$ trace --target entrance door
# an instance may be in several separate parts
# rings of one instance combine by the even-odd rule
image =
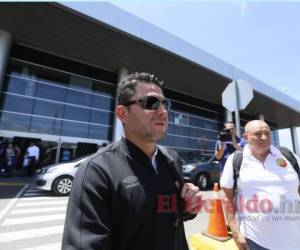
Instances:
[[[38,163],[38,167],[41,167],[56,163],[55,162],[55,160],[57,149],[57,142],[53,141],[49,141],[43,140],[39,138],[19,137],[14,137],[13,139],[13,143],[15,143],[20,147],[22,154],[22,158],[26,152],[27,148],[30,146],[30,142],[34,142],[37,147],[39,147],[40,151],[39,159]]]

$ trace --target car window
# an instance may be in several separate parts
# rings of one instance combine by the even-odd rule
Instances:
[[[211,161],[215,158],[210,155],[203,155],[199,157],[196,159],[192,161],[195,163],[206,163]]]

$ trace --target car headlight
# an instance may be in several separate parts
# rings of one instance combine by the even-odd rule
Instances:
[[[41,168],[39,172],[41,174],[45,174],[47,172],[47,168],[43,167],[45,168]],[[38,172],[38,171],[39,170],[35,171]]]
[[[183,168],[184,171],[191,171],[195,169],[196,167],[196,165],[187,164],[189,165],[184,165]]]
[[[45,172],[46,173],[50,173],[56,171],[58,167],[50,167],[52,168],[48,168]]]

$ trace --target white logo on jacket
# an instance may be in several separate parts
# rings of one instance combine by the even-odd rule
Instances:
[[[130,188],[140,185],[140,184],[137,177],[135,176],[129,176],[123,180],[123,183],[125,183],[125,187],[128,188]]]

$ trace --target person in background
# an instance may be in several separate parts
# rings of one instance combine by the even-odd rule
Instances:
[[[220,182],[224,199],[224,209],[232,234],[237,246],[241,250],[296,250],[300,249],[300,215],[299,206],[300,202],[299,193],[299,189],[300,185],[298,175],[291,164],[278,149],[271,145],[271,138],[270,127],[264,121],[258,120],[254,120],[246,123],[244,136],[248,142],[243,151],[243,156],[237,181],[237,186],[234,191],[234,182],[233,159],[234,155],[230,155],[226,163]],[[299,158],[294,155],[298,162],[300,166]],[[238,222],[236,219],[236,212],[238,215]]]
[[[237,150],[241,150],[245,145],[247,141],[243,138],[239,138],[236,131],[235,124],[232,122],[225,122],[223,131],[227,131],[231,135],[227,138],[217,140],[215,148],[215,158],[220,161],[220,170],[222,174],[228,156]]]
[[[20,147],[19,148],[18,144],[15,143],[14,145],[13,143],[13,147],[15,155],[16,162],[15,163],[16,168],[17,168],[21,165],[22,153]]]
[[[27,148],[26,153],[27,162],[26,166],[27,170],[27,176],[33,176],[33,175],[35,172],[38,161],[39,161],[40,151],[39,147],[37,147],[33,141],[31,143],[30,141],[30,146]]]
[[[13,147],[11,143],[9,143],[7,148],[6,151],[6,175],[9,176],[11,175],[15,168],[15,161],[16,161],[15,157],[15,153]]]
[[[201,196],[198,187],[190,183],[184,183],[181,170],[181,162],[176,152],[158,145],[158,141],[165,136],[168,125],[168,111],[171,103],[165,97],[162,90],[162,83],[156,76],[146,73],[136,73],[127,76],[120,84],[117,97],[118,103],[115,111],[117,116],[122,122],[124,130],[124,138],[101,149],[79,167],[74,180],[68,205],[62,244],[62,250],[88,249],[115,250],[188,250],[188,246],[186,241],[183,221],[194,218],[199,210],[201,203]]]

